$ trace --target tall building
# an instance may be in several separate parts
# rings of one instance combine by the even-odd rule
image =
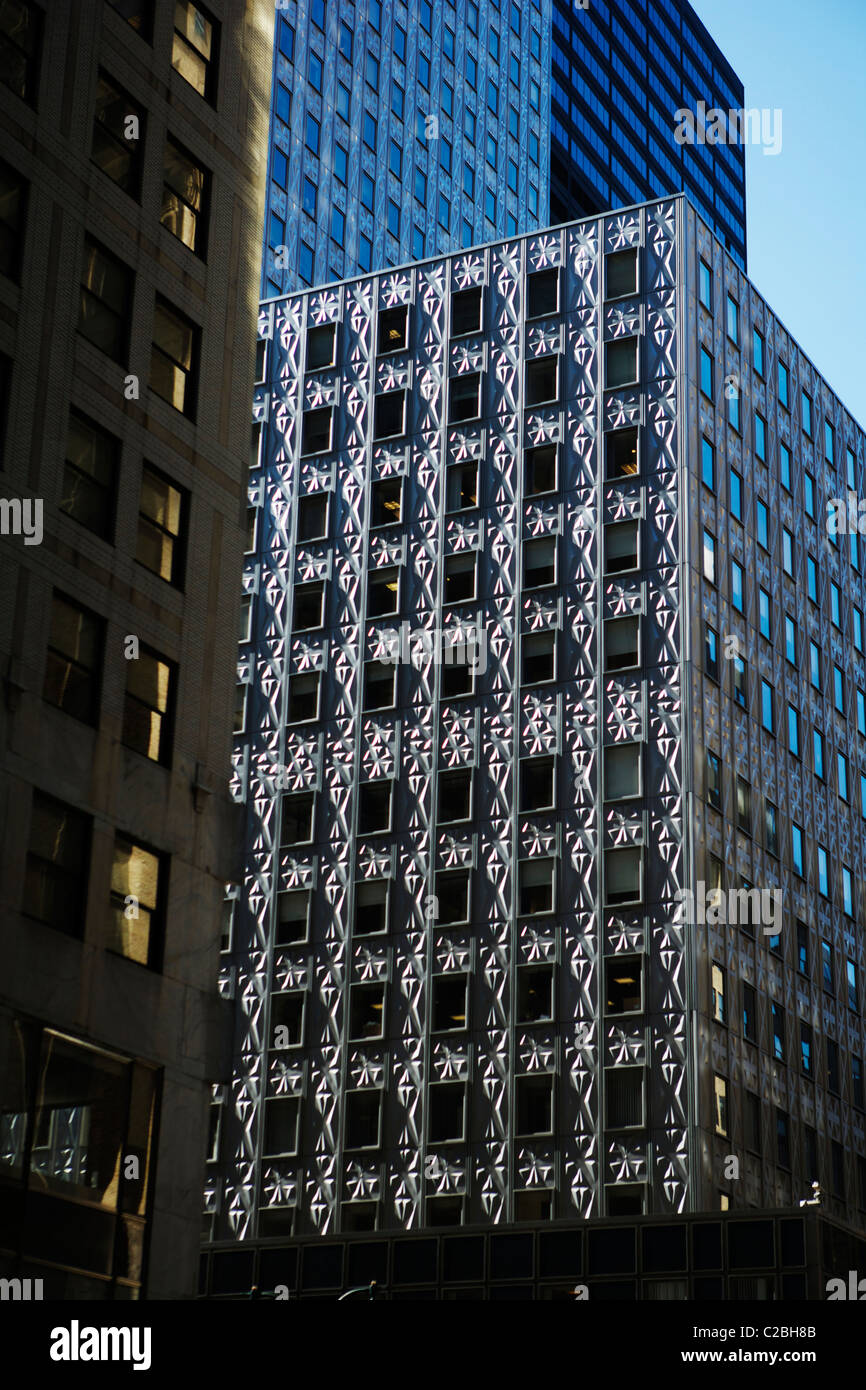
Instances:
[[[233,787],[248,812],[247,868],[225,953],[224,990],[237,1001],[233,1083],[218,1099],[208,1197],[216,1267],[269,1240],[268,1276],[281,1282],[305,1239],[320,1273],[335,1250],[380,1233],[384,1248],[439,1226],[509,1232],[587,1221],[790,1210],[820,1181],[825,1218],[865,1227],[863,875],[866,797],[866,685],[859,536],[827,528],[830,503],[864,491],[864,434],[683,195],[261,304],[252,526]],[[432,1289],[443,1273],[405,1247],[409,1281]]]
[[[709,144],[697,123],[698,139],[681,143],[676,140],[680,111],[699,113],[699,102],[708,110],[725,112],[725,129],[731,125],[729,113],[743,111],[743,85],[686,0],[593,0],[582,10],[568,0],[553,0],[552,43],[550,223],[556,223],[684,189],[704,220],[741,267],[746,270],[746,229],[744,146],[738,142]]]
[[[0,1275],[43,1280],[44,1298],[182,1297],[193,1290],[200,1228],[198,1206],[211,1084],[223,1077],[225,1012],[216,987],[221,901],[237,823],[225,781],[230,749],[246,483],[247,411],[254,361],[273,9],[266,1],[157,4],[144,0],[59,4],[21,0],[0,8],[0,375],[2,406],[0,587],[2,913],[0,943]]]
[[[262,295],[267,297],[459,249],[684,189],[744,269],[746,255],[744,156],[741,145],[677,144],[677,110],[742,108],[744,88],[685,0],[647,6],[644,0],[600,0],[583,10],[565,0],[412,0],[288,0],[277,7],[275,39]]]

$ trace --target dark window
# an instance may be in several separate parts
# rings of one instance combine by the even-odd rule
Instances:
[[[281,1050],[286,1047],[297,1047],[303,1044],[304,993],[299,991],[275,993],[271,995],[270,1027],[272,1047],[276,1050]]]
[[[604,648],[605,670],[617,670],[637,666],[640,661],[640,620],[636,617],[625,617],[607,620],[604,624]]]
[[[370,526],[375,527],[397,524],[401,521],[402,501],[402,478],[392,478],[377,479],[372,484],[370,496]]]
[[[556,400],[558,388],[558,356],[553,355],[526,361],[526,385],[525,404],[529,406],[547,403]]]
[[[464,510],[478,505],[478,470],[476,462],[451,464],[446,471],[446,511]]]
[[[609,340],[605,345],[604,357],[605,363],[605,389],[614,389],[636,382],[638,378],[638,337]]]
[[[533,1023],[552,1020],[554,1015],[554,970],[552,965],[533,966],[520,967],[517,972],[517,1021],[521,1023]]]
[[[180,587],[183,581],[184,558],[188,493],[174,484],[149,464],[145,464],[143,468],[139,507],[136,560],[170,584]]]
[[[140,183],[145,134],[145,115],[143,110],[113,78],[100,70],[96,91],[92,149],[92,160],[107,176],[133,198],[138,199],[140,192]]]
[[[629,248],[620,251],[609,253],[605,258],[606,298],[611,299],[635,294],[637,290],[638,271],[637,248]]]
[[[465,923],[469,920],[470,904],[470,880],[469,871],[460,871],[437,873],[435,880],[435,899],[436,921],[440,924]]]
[[[394,665],[376,658],[365,663],[364,668],[363,693],[363,708],[365,712],[379,709],[390,708],[395,705],[396,692],[396,670]]]
[[[100,686],[104,643],[104,620],[72,600],[55,591],[52,598],[51,619],[43,692],[44,698],[50,703],[79,719],[91,724],[98,723]]]
[[[457,769],[440,773],[438,788],[438,823],[448,823],[468,820],[471,815],[471,799],[472,777],[471,769]]]
[[[515,1081],[517,1122],[516,1131],[517,1135],[547,1134],[553,1131],[553,1077],[548,1075],[536,1076],[518,1076]]]
[[[303,843],[309,843],[312,839],[315,795],[312,791],[290,795],[284,794],[282,798],[281,846]]]
[[[608,479],[616,479],[637,474],[639,470],[638,461],[638,428],[628,428],[608,433],[605,437],[606,474]]]
[[[219,25],[201,5],[190,0],[176,0],[172,49],[172,66],[191,87],[207,100],[212,101],[215,93]]]
[[[392,790],[393,784],[390,779],[383,779],[373,782],[364,783],[359,787],[358,808],[358,833],[363,835],[383,832],[390,829],[391,823]]]
[[[610,1128],[630,1128],[642,1125],[644,1121],[643,1108],[644,1081],[642,1069],[625,1067],[608,1070],[606,1074],[606,1122]]]
[[[555,887],[555,860],[551,858],[535,858],[518,861],[518,911],[521,916],[525,916],[548,913],[554,911]]]
[[[431,1084],[428,1090],[429,1109],[428,1130],[428,1140],[432,1143],[459,1140],[464,1137],[465,1117],[465,1084],[461,1082]]]
[[[345,1126],[345,1141],[347,1149],[375,1148],[380,1141],[381,1090],[371,1088],[366,1090],[349,1092],[346,1097]]]
[[[525,494],[530,496],[553,491],[557,486],[557,445],[544,445],[526,450],[525,457]]]
[[[35,100],[38,84],[38,71],[42,16],[40,9],[28,0],[8,0],[0,6],[0,79],[9,90],[22,99],[32,104]]]
[[[519,774],[520,800],[520,812],[531,812],[550,809],[554,806],[554,775],[555,763],[552,757],[528,759],[521,760]]]
[[[635,521],[625,521],[604,526],[605,573],[610,574],[634,569],[639,566],[639,523]]]
[[[36,791],[33,799],[22,911],[26,914],[70,935],[79,937],[83,935],[88,881],[91,824],[89,817],[57,800]]]
[[[606,1012],[613,1015],[639,1012],[642,1008],[642,965],[640,959],[615,957],[606,961]]]
[[[204,258],[206,251],[207,213],[210,183],[210,174],[200,162],[171,137],[167,137],[164,153],[162,202],[160,221],[169,232],[200,257]]]
[[[306,370],[316,370],[332,366],[335,360],[336,332],[336,327],[334,323],[310,326],[307,332],[306,349]]]
[[[527,318],[534,318],[557,313],[559,296],[559,272],[556,268],[527,274]]]
[[[482,290],[480,286],[453,293],[451,299],[451,334],[455,337],[479,331],[481,327],[482,315]]]
[[[133,275],[129,268],[88,236],[85,240],[78,329],[85,338],[119,363],[124,362],[128,351],[129,319],[132,297]]]
[[[476,595],[476,556],[474,551],[446,555],[444,562],[444,584],[443,603],[449,603],[474,599]]]
[[[534,588],[556,584],[556,536],[547,537],[536,537],[525,542],[523,553],[523,584],[525,588]]]
[[[162,953],[167,863],[164,856],[121,835],[115,837],[111,876],[111,936],[108,948],[129,959],[152,968],[158,968]]]
[[[705,627],[705,670],[707,674],[717,681],[719,677],[718,654],[718,634],[708,623]]]
[[[278,893],[276,903],[275,942],[277,946],[286,945],[306,941],[308,934],[310,895],[310,889],[297,889]]]
[[[302,455],[308,455],[330,451],[331,446],[333,409],[328,406],[303,412]]]
[[[467,976],[463,974],[446,974],[432,977],[432,1016],[431,1029],[435,1033],[461,1030],[465,1030],[467,1023]]]
[[[381,983],[353,984],[350,990],[349,1015],[349,1040],[361,1040],[384,1037],[385,986]]]
[[[150,388],[176,409],[191,418],[195,417],[196,378],[198,361],[200,330],[178,310],[158,295],[155,303],[150,375]]]
[[[19,279],[24,238],[24,226],[26,207],[27,184],[25,179],[8,165],[0,161],[0,273],[15,281]]]
[[[274,1156],[297,1153],[298,1139],[300,1108],[300,1100],[296,1097],[280,1096],[266,1099],[264,1109],[264,1121],[263,1156]]]
[[[401,351],[406,348],[408,339],[408,306],[402,305],[379,311],[378,326],[378,351],[380,355]]]
[[[151,760],[167,765],[170,761],[174,693],[176,681],[176,668],[162,656],[141,644],[138,656],[127,661],[127,674],[122,739],[123,743]]]
[[[556,647],[554,630],[525,634],[521,637],[521,676],[523,684],[535,684],[554,680],[556,675],[555,666]]]
[[[374,421],[373,438],[377,440],[399,435],[404,432],[405,398],[406,393],[401,390],[375,396],[374,405]]]
[[[62,511],[104,539],[110,540],[113,532],[115,491],[120,445],[118,440],[76,412],[70,412],[69,427],[60,506]]]
[[[326,537],[328,526],[328,492],[305,494],[298,499],[297,510],[297,541],[309,541]]]
[[[354,935],[362,936],[386,932],[388,923],[388,879],[375,879],[358,882],[355,886],[355,904]]]
[[[399,569],[395,566],[371,571],[368,576],[367,615],[371,618],[397,613],[399,604]]]
[[[479,417],[480,412],[480,373],[472,372],[449,379],[449,422],[459,422]]]
[[[320,674],[316,672],[293,673],[289,679],[287,723],[292,724],[308,722],[316,719],[318,715],[320,680]]]

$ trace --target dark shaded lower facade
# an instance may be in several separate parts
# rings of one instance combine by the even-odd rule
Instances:
[[[714,1215],[698,1214],[675,1220],[652,1218],[510,1225],[476,1230],[467,1227],[438,1232],[361,1234],[330,1242],[315,1236],[285,1243],[209,1244],[202,1256],[199,1295],[207,1299],[251,1297],[335,1300],[354,1288],[354,1297],[368,1297],[364,1287],[375,1281],[374,1297],[387,1300],[574,1301],[578,1295],[591,1301],[825,1301],[829,1279],[841,1279],[849,1289],[851,1272],[866,1272],[866,1240],[817,1209],[779,1209]]]

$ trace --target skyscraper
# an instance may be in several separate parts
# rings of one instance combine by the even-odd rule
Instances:
[[[2,920],[0,938],[0,1276],[42,1279],[45,1298],[178,1297],[193,1290],[200,1226],[196,1200],[206,1147],[209,1086],[223,1074],[225,1010],[217,995],[218,924],[236,824],[224,784],[231,730],[249,399],[253,378],[267,111],[273,8],[264,0],[165,5],[139,0],[62,5],[21,0],[0,8],[0,299],[0,401],[2,408],[0,583]]]
[[[321,1260],[371,1230],[404,1252],[419,1290],[442,1281],[435,1241],[411,1254],[407,1232],[450,1226],[507,1232],[557,1222],[794,1207],[820,1181],[827,1215],[862,1228],[865,1202],[862,889],[866,796],[861,555],[857,532],[835,533],[836,499],[863,494],[864,434],[682,195],[262,304],[253,470],[256,544],[245,569],[251,622],[242,648],[234,793],[248,808],[247,870],[225,959],[224,989],[237,999],[234,1083],[220,1098],[221,1135],[208,1182],[215,1241],[285,1237],[267,1267],[293,1287],[297,1238],[319,1236]],[[761,1286],[777,1288],[775,1256]]]
[[[448,252],[684,188],[739,263],[745,268],[745,195],[742,146],[676,143],[677,110],[743,107],[742,85],[685,0],[647,7],[644,0],[601,1],[584,10],[563,0],[420,0],[408,7],[402,0],[295,0],[277,8],[262,293],[267,296]]]

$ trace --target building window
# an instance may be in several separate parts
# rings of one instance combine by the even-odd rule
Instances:
[[[204,258],[206,250],[207,214],[210,179],[209,173],[200,162],[171,138],[167,136],[164,153],[162,206],[160,220],[165,228],[199,257]],[[275,179],[276,175],[276,157],[283,152],[275,150]]]
[[[642,896],[642,852],[640,848],[619,848],[604,850],[605,902],[610,906],[640,901]]]
[[[766,639],[771,640],[771,603],[770,596],[763,588],[759,588],[759,629],[761,633]]]
[[[785,1011],[776,1001],[771,1001],[771,1025],[773,1058],[781,1062],[785,1062]]]
[[[558,313],[559,291],[559,270],[551,269],[528,274],[526,278],[527,294],[527,318],[533,318],[552,315]]]
[[[128,660],[122,738],[123,744],[151,760],[168,766],[170,759],[171,728],[176,677],[176,668],[162,656],[141,645],[138,657]]]
[[[857,980],[857,967],[855,962],[849,959],[846,962],[847,1005],[850,1011],[859,1012],[859,994]],[[848,874],[850,879],[850,870],[845,870]],[[852,915],[849,910],[848,915]]]
[[[719,756],[707,749],[706,753],[707,783],[707,799],[709,804],[717,810],[722,811],[722,788]]]
[[[605,277],[606,299],[612,299],[635,295],[638,289],[638,257],[637,248],[629,248],[607,254],[605,258]]]
[[[773,689],[769,682],[762,679],[762,726],[764,730],[772,734],[774,732],[773,709]]]
[[[644,1112],[644,1073],[642,1068],[634,1067],[617,1068],[606,1071],[606,1121],[609,1128],[617,1129],[642,1127],[645,1123]]]
[[[714,451],[713,446],[707,438],[702,438],[701,444],[702,458],[702,482],[712,492],[715,486],[714,467]],[[734,510],[733,481],[732,484],[732,498],[731,509]]]
[[[605,345],[605,389],[615,389],[638,382],[638,337],[609,340]]]
[[[531,406],[548,403],[556,399],[558,391],[558,355],[551,355],[528,360],[525,366],[525,406]]]
[[[209,101],[213,101],[215,93],[219,26],[202,7],[187,0],[176,0],[174,11],[174,30],[172,52],[172,66],[190,86]]]
[[[0,79],[10,91],[31,105],[35,100],[38,84],[38,70],[42,20],[42,11],[29,0],[16,0],[0,8]]]
[[[305,411],[303,417],[301,454],[306,456],[330,451],[332,444],[333,407],[323,407],[317,409]]]
[[[701,345],[700,350],[700,388],[703,394],[711,401],[713,400],[713,359],[709,352]]]
[[[443,603],[447,604],[471,600],[476,597],[476,557],[474,552],[458,553],[445,556],[444,563]]]
[[[91,829],[91,818],[56,799],[34,791],[22,908],[26,915],[75,937],[83,936],[88,883]]]
[[[753,328],[753,367],[757,375],[762,378],[764,377],[764,339],[757,328]]]
[[[792,847],[792,864],[795,872],[800,877],[804,877],[803,842],[803,835],[802,828],[795,823],[792,823],[791,831]]]
[[[282,796],[280,843],[281,847],[311,843],[313,838],[315,795],[312,791]]]
[[[408,306],[400,305],[392,308],[381,310],[378,317],[378,356],[405,350],[408,340]]]
[[[824,775],[823,736],[818,729],[813,729],[813,765],[815,776],[823,781]]]
[[[446,511],[464,510],[478,505],[478,465],[475,461],[468,463],[459,463],[448,466],[446,470],[445,503]]]
[[[262,1147],[264,1157],[276,1157],[282,1155],[293,1155],[297,1153],[299,1140],[300,1098],[288,1096],[279,1096],[266,1099],[264,1103],[264,1129]]]
[[[291,673],[288,684],[288,694],[287,723],[292,725],[311,722],[318,719],[321,676],[319,672]]]
[[[83,721],[95,725],[98,721],[105,621],[74,601],[55,591],[52,598],[51,621],[46,662],[43,696],[49,703]]]
[[[23,246],[27,185],[26,180],[8,165],[0,160],[0,273],[15,282],[19,279]]]
[[[132,297],[133,274],[130,269],[88,236],[85,241],[78,330],[90,342],[120,364],[124,361],[128,352],[129,319]]]
[[[396,671],[394,666],[378,658],[374,658],[364,664],[363,696],[362,707],[365,712],[394,707],[396,698]]]
[[[734,656],[732,664],[733,672],[733,690],[735,702],[744,709],[748,709],[748,677],[747,664],[744,658],[739,656]]]
[[[809,930],[807,924],[798,920],[796,925],[797,933],[797,971],[804,976],[809,977]]]
[[[759,499],[756,499],[756,529],[758,544],[767,551],[769,548],[768,521],[768,512],[766,504]]]
[[[374,528],[387,525],[400,524],[402,508],[402,479],[398,477],[378,479],[373,482],[370,493],[370,526]]]
[[[620,573],[639,568],[640,530],[637,520],[608,524],[604,529],[604,574]]]
[[[555,663],[556,647],[554,630],[524,634],[521,638],[521,684],[537,684],[552,681],[556,678]]]
[[[517,1135],[550,1134],[553,1130],[553,1077],[549,1075],[529,1075],[516,1077],[515,1084],[516,1131]]]
[[[165,883],[167,871],[164,856],[121,835],[115,837],[111,876],[111,936],[108,948],[129,959],[152,968],[158,968],[162,950],[164,918]]]
[[[803,1074],[810,1077],[813,1073],[813,1043],[811,1026],[801,1020],[800,1025],[800,1046],[801,1068]]]
[[[606,620],[604,624],[604,647],[605,669],[609,671],[625,669],[638,666],[640,662],[640,621],[638,617],[625,617]]]
[[[142,156],[145,134],[145,115],[143,110],[120,85],[100,70],[96,90],[92,150],[92,160],[104,173],[133,198],[139,198]]]
[[[518,911],[521,916],[544,914],[555,911],[555,860],[551,858],[539,858],[518,861]]]
[[[179,488],[151,465],[144,464],[140,497],[136,557],[138,561],[167,582],[180,588],[183,580],[184,548],[188,494]]]
[[[470,913],[470,876],[468,871],[437,873],[435,880],[435,895],[436,921],[442,924],[460,924],[468,922]]]
[[[388,921],[389,880],[385,879],[373,879],[358,882],[355,886],[354,903],[355,908],[353,930],[354,936],[363,936],[379,934],[387,931]]]
[[[705,668],[706,674],[716,681],[719,677],[718,652],[718,634],[708,623],[705,627]]]
[[[372,618],[396,613],[399,609],[399,567],[393,566],[370,571],[368,575],[367,592],[367,618]]]
[[[611,432],[605,435],[606,476],[610,480],[637,475],[639,471],[638,450],[638,428],[628,428]]]
[[[358,794],[358,833],[362,835],[385,833],[391,829],[391,822],[393,791],[393,782],[387,778],[361,784]]]
[[[743,778],[738,775],[736,780],[737,800],[737,825],[739,829],[751,835],[751,800],[749,783]]]
[[[700,302],[708,311],[712,312],[712,272],[709,266],[701,259],[699,263],[699,296]]]
[[[394,237],[399,239],[400,233],[400,208],[389,198],[388,203],[387,222],[388,230]]]
[[[744,982],[742,986],[743,1020],[743,1036],[746,1041],[757,1044],[757,1012],[755,988]]]
[[[604,748],[604,799],[621,799],[639,796],[641,792],[641,744],[637,742],[610,745]]]
[[[731,560],[731,600],[733,608],[740,613],[744,613],[743,569],[737,561]]]
[[[757,458],[762,461],[766,461],[766,422],[758,412],[755,412],[754,419],[754,447]]]
[[[451,295],[451,336],[456,337],[480,331],[482,324],[482,287],[477,287],[455,292]]]
[[[553,808],[555,804],[554,777],[555,767],[553,758],[523,759],[519,768],[520,807],[521,812],[529,813]]]
[[[714,1095],[715,1133],[724,1136],[728,1134],[728,1111],[727,1082],[725,1078],[715,1073],[714,1078]]]
[[[189,319],[160,296],[156,297],[154,313],[150,377],[150,388],[177,410],[191,418],[195,417],[196,376],[200,331]]]
[[[727,335],[735,345],[739,343],[739,306],[736,300],[728,293],[726,303],[726,321]]]
[[[703,535],[703,569],[704,577],[711,583],[715,584],[715,539],[711,532],[704,528]]]
[[[71,410],[64,467],[60,509],[75,520],[106,540],[110,540],[113,531],[116,482],[120,446],[118,440],[76,412]]]
[[[459,422],[480,417],[480,398],[481,376],[479,372],[471,372],[449,379],[449,422]]]

